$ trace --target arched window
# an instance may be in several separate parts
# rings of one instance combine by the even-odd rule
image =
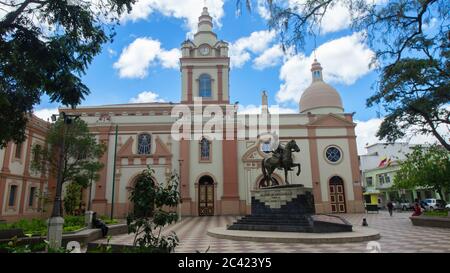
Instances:
[[[199,79],[199,96],[202,97],[211,97],[211,92],[212,80],[210,75],[206,74],[202,74]]]
[[[272,150],[271,143],[270,141],[266,141],[262,143],[261,146],[261,150],[265,153],[270,153]]]
[[[209,161],[210,159],[210,141],[204,137],[203,137],[200,142],[200,160],[203,161]]]
[[[319,71],[314,71],[313,74],[314,79],[321,79],[321,72]]]
[[[151,153],[151,136],[152,135],[145,133],[138,135],[138,147],[137,152],[138,150],[138,154],[147,155]]]

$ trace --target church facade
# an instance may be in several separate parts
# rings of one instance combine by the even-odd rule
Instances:
[[[108,147],[101,160],[105,166],[92,191],[93,210],[101,214],[108,214],[111,209],[111,199],[114,195],[114,212],[117,217],[124,217],[134,206],[129,200],[130,190],[140,173],[150,165],[155,171],[154,180],[158,183],[165,183],[173,171],[179,173],[182,202],[179,209],[183,215],[193,216],[214,215],[243,215],[250,211],[251,191],[264,185],[261,164],[263,158],[270,156],[271,141],[261,137],[238,137],[241,128],[248,129],[254,125],[251,117],[239,119],[240,114],[232,113],[236,119],[223,118],[223,127],[227,129],[218,133],[232,137],[215,138],[202,133],[209,121],[201,121],[199,128],[194,124],[189,129],[197,136],[192,138],[184,136],[174,139],[174,125],[180,117],[174,114],[178,108],[188,109],[194,113],[200,97],[202,105],[200,111],[205,112],[210,105],[224,109],[235,109],[236,105],[230,104],[229,74],[230,62],[227,43],[218,39],[213,30],[212,20],[206,7],[199,18],[198,29],[193,40],[184,41],[181,47],[182,55],[180,59],[181,81],[181,99],[179,103],[152,103],[111,105],[59,110],[71,114],[77,114],[88,123],[90,130]],[[303,94],[299,103],[299,114],[278,114],[276,137],[282,145],[294,139],[301,150],[293,154],[294,162],[301,164],[301,173],[289,172],[288,177],[289,183],[300,184],[313,189],[317,213],[350,213],[363,211],[363,199],[353,118],[353,114],[345,113],[341,99],[337,91],[323,81],[321,65],[317,61],[312,64],[312,83]],[[275,184],[286,184],[284,173],[278,169],[274,174]],[[267,109],[267,97],[263,92],[261,115],[271,116]]]

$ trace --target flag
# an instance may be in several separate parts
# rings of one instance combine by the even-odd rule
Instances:
[[[378,166],[379,168],[384,167],[387,162],[388,162],[388,158],[387,157],[383,157]]]
[[[387,162],[386,163],[386,167],[390,166],[392,162],[391,159],[392,158],[388,158]]]
[[[390,157],[385,157],[387,156],[383,157],[378,166],[379,168],[386,167],[390,166],[392,162],[392,161]]]

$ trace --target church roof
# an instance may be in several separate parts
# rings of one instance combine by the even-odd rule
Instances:
[[[301,113],[305,113],[312,110],[323,108],[335,108],[337,112],[343,112],[343,106],[341,98],[338,92],[331,86],[323,81],[322,70],[320,63],[315,60],[313,64],[311,69],[313,80],[311,84],[303,93],[300,99],[299,105]]]

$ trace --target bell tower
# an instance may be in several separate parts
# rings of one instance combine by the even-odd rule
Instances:
[[[204,103],[229,104],[229,81],[230,59],[228,55],[228,43],[217,39],[217,35],[213,31],[213,21],[206,7],[204,7],[198,22],[198,31],[194,35],[194,39],[184,41],[181,46],[182,56],[180,59],[182,78],[182,86],[181,103],[193,103],[194,97],[201,97]]]

